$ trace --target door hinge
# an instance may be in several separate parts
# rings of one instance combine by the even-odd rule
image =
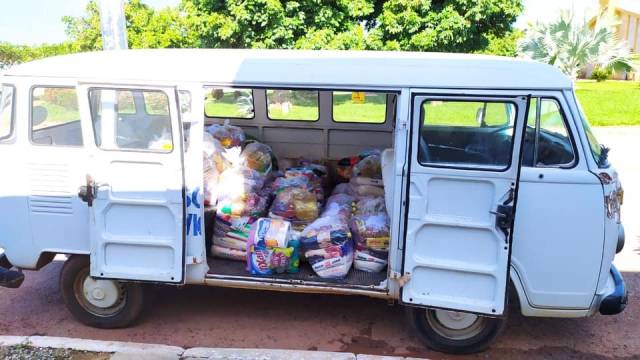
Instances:
[[[398,282],[399,286],[399,287],[403,287],[410,279],[412,275],[408,272],[403,275],[400,273],[392,270],[389,275],[391,280],[394,280]]]
[[[186,265],[193,265],[202,264],[204,261],[202,256],[194,255],[187,255],[186,258]]]

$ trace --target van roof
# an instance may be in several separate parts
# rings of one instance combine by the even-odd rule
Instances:
[[[73,78],[82,81],[95,81],[99,82],[119,80],[138,81],[200,82],[218,84],[242,84],[280,86],[285,85],[305,87],[309,86],[370,87],[393,88],[481,88],[504,89],[564,89],[573,87],[571,80],[554,67],[534,61],[496,56],[442,53],[359,51],[246,50],[234,49],[146,49],[91,52],[52,57],[15,66],[5,72],[5,76],[19,76]]]

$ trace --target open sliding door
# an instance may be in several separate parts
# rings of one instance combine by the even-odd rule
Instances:
[[[504,312],[511,244],[511,237],[519,174],[522,134],[527,112],[528,96],[501,93],[497,95],[468,92],[463,93],[431,94],[418,92],[413,94],[411,143],[406,238],[403,271],[408,281],[402,289],[401,300],[407,304],[500,316]]]
[[[87,173],[87,184],[81,195],[90,207],[91,277],[103,278],[180,283],[184,280],[184,189],[182,129],[177,104],[175,87],[132,87],[95,84],[82,84],[78,89],[80,96],[83,122],[83,131],[95,146],[90,147],[90,167]]]

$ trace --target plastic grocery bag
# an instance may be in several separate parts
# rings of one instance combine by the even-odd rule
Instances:
[[[262,143],[257,142],[253,142],[246,145],[240,156],[243,158],[244,164],[247,167],[255,170],[263,174],[270,172],[272,168],[272,151],[270,147]]]
[[[355,198],[353,196],[345,194],[337,194],[330,196],[327,200],[325,207],[320,217],[336,217],[341,219],[341,221],[346,221],[352,216],[354,205]]]
[[[319,218],[307,226],[302,232],[300,236],[300,241],[304,251],[305,257],[312,267],[318,276],[325,278],[341,278],[347,275],[353,262],[353,244],[348,224],[343,219],[328,216]]]
[[[264,175],[250,168],[241,166],[237,167],[233,167],[220,174],[219,181],[219,190],[220,198],[224,198],[233,200],[240,199],[246,199],[250,193],[257,193],[262,189],[264,182]]]
[[[355,215],[386,215],[386,210],[385,201],[383,197],[361,197],[357,202],[355,206]]]
[[[380,272],[387,266],[388,262],[388,252],[384,251],[376,251],[369,249],[361,249],[358,247],[355,252],[354,261],[354,267],[358,270],[370,272]]]
[[[271,207],[271,213],[286,220],[312,221],[318,217],[319,209],[315,194],[298,187],[283,188],[276,196]]]
[[[246,138],[244,132],[241,128],[235,126],[229,125],[229,121],[227,119],[223,125],[215,124],[207,128],[207,132],[211,134],[215,139],[217,139],[224,148],[239,147],[245,142]]]
[[[388,250],[390,237],[389,217],[385,214],[380,214],[378,215],[368,215],[354,216],[351,221],[351,230],[353,234],[353,237],[357,244],[375,250]]]
[[[381,162],[381,157],[379,152],[367,156],[354,165],[352,173],[353,173],[353,176],[365,177],[377,179],[382,179]]]

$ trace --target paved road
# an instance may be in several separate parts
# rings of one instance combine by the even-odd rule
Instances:
[[[0,290],[0,334],[65,336],[95,339],[161,343],[182,346],[309,349],[391,355],[419,356],[443,359],[442,355],[426,351],[405,325],[401,308],[388,305],[383,301],[357,297],[292,294],[198,287],[161,287],[153,290],[151,303],[139,324],[128,329],[100,330],[83,326],[73,320],[63,305],[58,287],[58,279],[61,263],[55,262],[39,272],[28,272],[25,284],[18,290]],[[627,246],[615,262],[623,272],[630,291],[630,305],[621,316],[606,317],[598,315],[587,319],[539,319],[522,317],[515,308],[511,310],[504,334],[489,351],[471,358],[550,358],[554,359],[609,358],[640,358],[640,263],[638,259],[640,227],[631,221],[640,214],[640,164],[637,159],[640,128],[598,129],[600,139],[613,147],[611,155],[623,179],[626,192],[623,218],[627,226]]]

